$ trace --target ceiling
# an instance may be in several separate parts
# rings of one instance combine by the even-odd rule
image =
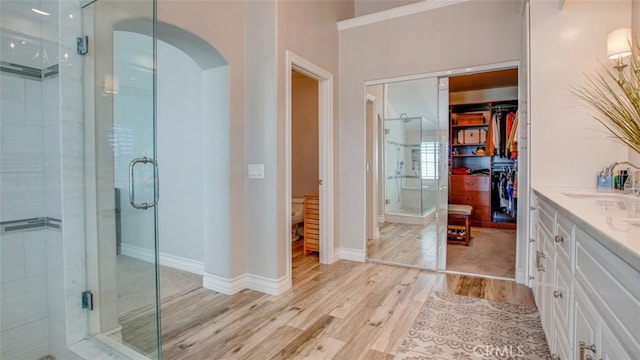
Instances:
[[[449,86],[450,92],[457,92],[487,89],[501,87],[510,87],[518,85],[518,71],[517,68],[511,69],[487,72],[458,76],[449,77]]]

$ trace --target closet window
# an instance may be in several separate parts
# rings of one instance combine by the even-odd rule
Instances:
[[[435,141],[429,142],[421,142],[421,175],[422,179],[427,180],[435,180],[439,178],[438,169],[439,143]]]

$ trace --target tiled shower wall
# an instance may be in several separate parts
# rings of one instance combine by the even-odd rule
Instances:
[[[51,125],[57,123],[58,85],[57,77],[45,80],[29,79],[2,73],[0,77],[1,105],[0,127],[2,150],[0,154],[0,195],[1,201],[0,222],[12,221],[50,216],[60,219],[59,156],[59,134]],[[60,243],[60,231],[40,227],[33,229],[4,231],[0,233],[2,267],[0,281],[2,300],[0,306],[1,316],[0,359],[36,359],[50,353],[49,337],[48,272],[48,249]]]

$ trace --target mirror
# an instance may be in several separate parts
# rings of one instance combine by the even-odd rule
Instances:
[[[438,269],[438,225],[436,214],[441,205],[438,200],[444,198],[445,206],[447,197],[438,196],[440,188],[446,193],[447,174],[446,170],[447,156],[443,139],[447,139],[446,126],[441,130],[439,118],[439,102],[438,77],[384,83],[366,86],[367,150],[367,254],[368,260],[433,269]],[[446,227],[446,217],[439,217],[445,221],[442,225]],[[447,107],[445,95],[445,112]]]

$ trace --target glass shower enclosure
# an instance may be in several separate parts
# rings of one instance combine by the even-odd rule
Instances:
[[[158,181],[155,159],[155,1],[3,0],[0,4],[0,226],[0,358],[4,360],[41,359],[135,359],[160,358],[157,264],[156,205],[158,198]],[[119,254],[118,234],[122,223],[133,224],[141,230],[137,240],[150,254],[147,263],[134,272]],[[147,35],[150,40],[124,52],[118,52],[118,32],[133,32]]]
[[[397,118],[385,119],[384,129],[385,140],[384,145],[386,185],[385,212],[387,219],[395,220],[399,217],[406,217],[425,218],[434,213],[436,209],[436,196],[440,148],[437,136],[437,124],[432,123],[423,117],[412,117],[405,116]]]
[[[383,150],[383,168],[385,184],[385,221],[390,222],[426,225],[435,217],[442,154],[439,135],[438,111],[436,79],[430,78],[386,84],[386,90]]]

